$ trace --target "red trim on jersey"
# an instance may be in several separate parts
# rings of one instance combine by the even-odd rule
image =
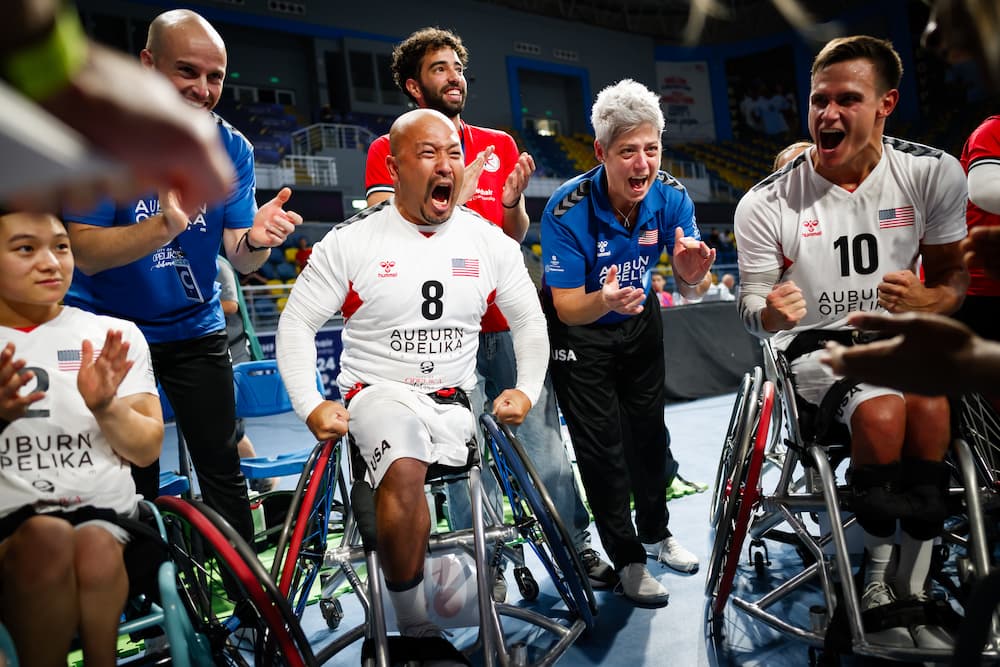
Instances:
[[[345,321],[349,320],[352,315],[363,305],[363,301],[353,287],[353,282],[350,282],[348,291],[341,309],[342,315]]]
[[[17,330],[24,333],[29,333],[38,327],[40,325],[30,325],[32,326],[22,327],[13,327]]]
[[[794,264],[794,261],[787,257],[783,256],[782,272],[786,271],[789,268]]]

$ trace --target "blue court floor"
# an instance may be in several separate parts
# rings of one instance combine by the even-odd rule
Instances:
[[[558,663],[576,667],[595,665],[632,666],[643,665],[766,665],[772,667],[808,665],[808,647],[750,621],[730,605],[726,613],[727,640],[719,646],[708,640],[705,619],[704,574],[711,548],[711,537],[708,524],[710,491],[672,500],[669,505],[671,515],[670,526],[676,537],[702,560],[702,571],[692,575],[682,575],[649,560],[650,571],[671,591],[669,606],[654,610],[638,608],[609,591],[596,591],[599,613],[594,631],[579,638]],[[734,397],[730,394],[666,407],[665,419],[671,433],[673,454],[680,463],[680,473],[688,480],[712,484]],[[289,415],[248,420],[247,430],[260,455],[271,455],[311,445],[311,435],[294,416]],[[752,566],[742,565],[736,581],[740,590],[751,594],[769,589],[769,576],[780,577],[783,562],[796,569],[795,554],[771,550],[772,569],[765,578],[754,577]],[[315,604],[307,609],[303,622],[304,630],[316,649],[325,645],[337,634],[328,630]],[[538,561],[529,562],[542,591],[534,606],[550,607],[556,617],[564,608]],[[362,618],[361,608],[352,594],[341,597],[346,614],[341,628],[354,627]],[[359,665],[360,642],[331,659],[329,665]],[[169,425],[164,452],[164,467],[176,459],[175,431]],[[474,630],[457,630],[451,640],[459,646],[473,642]],[[519,595],[512,576],[508,573],[508,603],[519,604]],[[294,479],[285,479],[282,485],[292,487]],[[870,661],[849,664],[877,664]],[[594,547],[601,549],[595,536]]]

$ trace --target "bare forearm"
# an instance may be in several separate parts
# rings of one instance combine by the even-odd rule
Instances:
[[[115,398],[106,408],[93,413],[103,434],[117,454],[130,462],[139,466],[148,466],[159,457],[162,444],[164,429],[162,419],[142,413],[132,407],[127,400]],[[155,396],[143,396],[142,401],[157,400]]]
[[[574,326],[589,324],[601,318],[611,310],[604,300],[602,291],[598,290],[593,292],[570,295],[559,295],[554,292],[553,297],[555,308],[560,320],[567,325]]]
[[[84,274],[91,275],[109,269],[125,265],[147,256],[173,239],[163,216],[158,214],[135,225],[108,227],[100,227],[79,223],[68,223],[76,265]]]
[[[503,223],[502,227],[506,235],[519,243],[523,242],[530,224],[530,220],[525,207],[525,198],[522,196],[515,207],[511,208],[504,207]]]
[[[946,274],[941,282],[927,288],[931,297],[926,307],[917,309],[926,312],[930,312],[945,315],[950,315],[957,311],[963,303],[969,282],[969,274],[965,268],[956,268]]]
[[[262,248],[251,252],[245,236],[247,230],[237,229],[226,229],[224,240],[226,251],[226,257],[237,271],[242,274],[249,274],[260,268],[267,260],[271,252],[271,248]]]

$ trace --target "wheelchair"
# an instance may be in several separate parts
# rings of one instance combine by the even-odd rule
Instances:
[[[830,660],[840,653],[895,660],[949,661],[951,650],[890,646],[867,639],[865,629],[880,628],[878,619],[862,612],[853,573],[848,533],[857,520],[846,506],[847,488],[837,483],[836,467],[850,455],[846,426],[828,424],[806,404],[796,400],[794,381],[784,355],[764,341],[764,366],[744,375],[738,391],[720,457],[709,519],[715,533],[706,581],[708,637],[719,643],[733,624],[725,619],[728,605],[779,633],[806,643],[813,661]],[[987,535],[985,513],[997,505],[1000,422],[979,396],[966,396],[953,403],[953,436],[948,458],[952,471],[948,503],[951,514],[934,557],[940,566],[954,552],[954,566],[931,573],[957,604],[964,605],[975,582],[987,576],[995,535]],[[800,571],[779,578],[769,571],[772,551],[781,552],[782,560],[790,550],[802,563]],[[1000,658],[995,638],[980,655],[994,660]],[[765,492],[764,472],[770,463],[775,470],[766,483],[774,487]],[[949,606],[941,614],[956,614]],[[747,573],[751,566],[758,583]],[[935,610],[947,604],[938,600]]]
[[[596,602],[585,571],[577,556],[569,536],[522,447],[507,427],[496,423],[490,415],[481,416],[480,425],[491,460],[488,465],[509,500],[512,519],[506,522],[484,499],[481,480],[482,468],[478,445],[471,441],[467,466],[455,468],[432,465],[428,472],[428,483],[466,479],[471,493],[473,528],[430,535],[429,556],[460,552],[474,561],[478,636],[465,653],[480,653],[483,665],[552,665],[579,636],[595,624]],[[384,605],[376,545],[373,490],[365,479],[363,462],[352,466],[352,485],[346,488],[344,457],[350,458],[350,439],[317,443],[293,495],[292,509],[275,537],[277,555],[270,575],[293,616],[300,616],[316,580],[320,578],[320,610],[331,631],[339,627],[345,613],[335,594],[346,580],[364,611],[364,623],[342,631],[314,654],[303,649],[304,664],[322,664],[363,637],[362,663],[383,666],[406,660],[400,655],[413,645],[399,637],[388,637]],[[527,607],[495,603],[490,592],[501,557],[515,562],[515,576],[526,599],[537,597],[538,589],[520,548],[527,544],[547,573],[566,608],[559,621]],[[513,619],[554,638],[546,648],[530,647],[519,641],[507,646],[503,618]]]

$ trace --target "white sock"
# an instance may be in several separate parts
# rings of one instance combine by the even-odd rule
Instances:
[[[868,558],[865,568],[865,586],[874,581],[886,581],[886,571],[891,560],[895,536],[880,537],[864,532],[864,543]]]
[[[397,622],[401,635],[408,635],[410,630],[416,631],[419,626],[425,626],[430,623],[427,607],[424,582],[422,578],[421,581],[411,588],[401,591],[387,590],[397,618]]]
[[[925,584],[929,571],[933,550],[933,540],[917,540],[903,531],[900,546],[900,557],[895,586],[898,596],[902,599],[911,597],[924,590]]]

